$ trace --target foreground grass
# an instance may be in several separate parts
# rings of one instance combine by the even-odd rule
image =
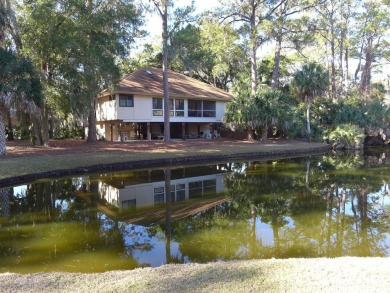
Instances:
[[[108,164],[113,164],[127,162],[152,162],[158,159],[174,159],[191,157],[194,158],[199,157],[199,161],[203,161],[207,162],[209,158],[223,160],[224,157],[233,155],[239,157],[245,154],[251,154],[254,158],[267,156],[271,157],[285,156],[291,153],[299,153],[303,154],[310,153],[313,149],[326,151],[327,145],[320,143],[301,143],[263,144],[249,143],[221,145],[191,148],[172,143],[168,145],[154,149],[144,150],[141,148],[130,151],[121,150],[117,148],[113,149],[108,148],[94,149],[88,152],[79,152],[68,149],[63,153],[46,153],[42,152],[37,155],[32,151],[23,155],[13,156],[11,151],[9,156],[0,158],[0,179],[10,178],[30,174],[35,174],[48,172],[56,170],[68,170],[78,168],[85,168],[86,173],[90,168],[88,167]]]
[[[321,258],[315,259],[259,260],[180,265],[167,265],[157,268],[147,268],[130,271],[117,271],[95,274],[57,273],[43,273],[26,275],[10,274],[0,274],[0,292],[7,292],[366,292],[390,292],[390,258],[341,258],[331,259]]]

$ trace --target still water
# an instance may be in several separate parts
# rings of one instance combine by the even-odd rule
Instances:
[[[10,188],[0,189],[0,272],[15,272],[26,273],[44,271],[96,272],[152,266],[158,266],[168,263],[183,263],[246,259],[308,257],[373,256],[390,256],[390,150],[364,155],[358,154],[338,155],[332,154],[275,161],[230,162],[219,164],[180,168],[147,170],[127,172],[94,174],[71,178],[48,179]]]

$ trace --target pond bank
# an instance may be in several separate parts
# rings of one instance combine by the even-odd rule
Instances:
[[[178,265],[166,265],[156,268],[147,268],[128,271],[116,271],[94,274],[68,273],[41,273],[24,275],[8,273],[0,274],[0,292],[390,292],[390,258],[368,258],[347,257],[329,259],[325,258],[309,259],[274,259]],[[204,158],[210,163],[212,157],[207,155],[219,155],[222,159],[229,155],[235,157],[252,160],[274,158],[281,156],[297,156],[327,151],[328,146],[322,144],[292,143],[239,144],[227,142],[226,145],[199,144],[195,146],[188,144],[153,145],[156,149],[143,150],[141,145],[126,145],[123,149],[121,144],[99,144],[94,148],[83,149],[89,144],[79,144],[83,151],[73,147],[58,146],[54,149],[33,149],[29,155],[29,149],[15,150],[0,163],[0,167],[7,171],[3,164],[8,161],[9,173],[0,173],[5,178],[11,178],[12,168],[21,162],[20,169],[26,175],[28,170],[40,171],[45,170],[56,170],[71,166],[96,166],[100,167],[99,163],[121,162],[125,159],[134,162],[145,160],[166,160],[173,162],[184,157]]]
[[[41,273],[24,275],[4,273],[0,275],[0,292],[7,292],[366,292],[390,292],[390,258],[366,258],[344,257],[331,259],[324,258],[314,259],[288,259],[284,260],[276,259],[224,262],[202,264],[166,265],[156,268],[141,268],[130,271],[116,271],[94,274],[66,273]]]
[[[41,178],[58,177],[116,170],[131,170],[154,167],[185,165],[204,163],[214,163],[225,160],[255,160],[272,158],[273,159],[322,153],[331,150],[330,146],[324,143],[312,143],[292,141],[238,141],[222,140],[176,141],[167,143],[138,141],[122,143],[108,142],[87,143],[83,141],[74,140],[58,141],[51,141],[51,148],[39,147],[32,147],[26,142],[15,141],[8,144],[8,156],[0,158],[0,186],[4,187]]]

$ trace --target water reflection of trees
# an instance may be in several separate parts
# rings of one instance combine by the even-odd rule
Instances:
[[[168,195],[165,224],[145,228],[111,219],[97,210],[98,198],[98,177],[45,181],[27,185],[24,194],[19,195],[12,189],[0,189],[0,260],[3,270],[20,265],[39,264],[35,270],[55,268],[57,263],[62,263],[61,270],[90,271],[93,266],[95,271],[113,269],[127,269],[142,265],[142,260],[135,260],[136,252],[147,252],[153,250],[155,241],[165,242],[166,262],[182,263],[187,261],[200,262],[255,258],[318,257],[324,256],[333,257],[348,255],[371,256],[386,256],[386,233],[390,233],[390,207],[385,205],[388,194],[390,178],[389,166],[384,163],[387,154],[378,156],[370,154],[369,158],[352,154],[340,156],[336,155],[294,159],[271,162],[248,162],[220,164],[218,168],[228,171],[225,178],[225,191],[229,201],[190,217],[175,221],[171,219],[172,211]],[[161,180],[164,174],[165,190],[170,189],[170,182],[177,174],[168,169],[157,173]],[[172,248],[172,243],[178,244],[178,250]],[[35,254],[34,259],[28,254],[32,250]]]
[[[96,209],[97,183],[90,180],[75,179],[44,181],[27,185],[22,194],[17,194],[7,191],[10,210],[8,217],[1,217],[0,235],[1,239],[0,252],[1,270],[25,272],[48,270],[90,271],[104,271],[112,269],[127,269],[137,267],[138,263],[132,256],[123,254],[125,250],[122,227],[115,221],[102,214]],[[90,197],[89,203],[79,196],[80,192]],[[1,189],[0,194],[4,197],[5,191]]]
[[[284,257],[318,257],[325,256],[332,257],[349,255],[358,256],[381,256],[386,255],[387,246],[385,233],[389,233],[388,207],[383,206],[383,196],[377,194],[388,187],[388,165],[380,170],[377,165],[368,169],[364,167],[364,157],[353,155],[336,158],[324,156],[262,163],[245,163],[233,164],[230,169],[234,171],[225,177],[226,194],[230,198],[230,202],[187,219],[172,224],[172,233],[174,240],[180,243],[180,250],[183,255],[193,261],[208,261],[222,259]],[[255,226],[266,222],[272,231],[273,243],[265,245],[261,229]]]

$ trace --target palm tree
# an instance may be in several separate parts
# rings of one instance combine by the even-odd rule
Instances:
[[[6,153],[6,139],[5,126],[7,122],[7,114],[11,108],[19,109],[27,112],[33,114],[38,112],[38,107],[42,100],[42,91],[40,82],[34,69],[30,61],[20,57],[10,50],[6,49],[0,48],[0,156],[5,155]]]
[[[328,72],[323,69],[320,64],[314,63],[310,63],[303,66],[301,70],[297,71],[294,75],[292,83],[292,87],[297,93],[300,99],[306,103],[307,107],[306,117],[307,121],[307,133],[309,140],[311,135],[310,122],[310,108],[314,98],[322,95],[327,89],[329,85],[329,77]]]
[[[255,96],[247,91],[241,91],[239,95],[235,97],[232,101],[228,103],[225,112],[224,118],[224,122],[229,124],[232,129],[237,130],[247,130],[247,138],[250,140],[254,139],[254,130],[262,124],[257,118],[260,114],[258,112],[259,108],[255,106]]]
[[[269,128],[275,120],[280,122],[286,120],[290,106],[289,97],[285,94],[279,91],[268,88],[258,92],[255,97],[255,106],[257,110],[258,116],[258,120],[261,121],[261,126],[263,127],[261,140],[266,140]]]

